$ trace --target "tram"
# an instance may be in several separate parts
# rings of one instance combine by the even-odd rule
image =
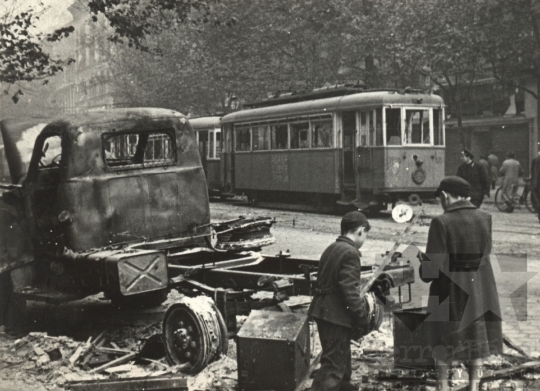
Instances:
[[[192,127],[196,133],[196,137],[203,167],[206,175],[209,193],[211,195],[221,195],[221,189],[220,163],[221,151],[221,116],[210,116],[191,119],[189,121]]]
[[[441,97],[414,90],[371,90],[356,86],[338,86],[316,90],[303,94],[288,94],[245,105],[245,109],[225,115],[222,119],[223,147],[221,158],[222,187],[227,191],[247,195],[251,200],[262,204],[310,206],[316,210],[333,209],[340,205],[377,213],[400,201],[418,204],[424,199],[432,198],[439,182],[444,176],[445,152],[444,115],[444,103]]]

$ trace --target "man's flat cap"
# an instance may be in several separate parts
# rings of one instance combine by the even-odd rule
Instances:
[[[341,228],[342,232],[347,232],[355,229],[365,224],[369,225],[368,220],[364,214],[358,211],[352,211],[345,214],[341,221]]]
[[[448,176],[443,179],[440,183],[438,188],[435,193],[436,196],[438,196],[441,194],[441,190],[457,196],[469,197],[471,192],[471,188],[469,183],[464,179],[460,177],[456,176]]]
[[[464,150],[463,148],[463,154],[467,157],[472,158],[470,159],[474,159],[474,154],[469,150],[465,148]]]

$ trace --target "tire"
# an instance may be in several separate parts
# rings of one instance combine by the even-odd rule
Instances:
[[[422,204],[422,201],[419,195],[415,193],[414,194],[410,194],[408,198],[409,204],[412,206],[417,206]]]
[[[135,309],[150,308],[157,307],[167,300],[168,292],[167,288],[162,290],[155,291],[127,296],[123,296],[119,294],[110,295],[111,303],[115,306],[123,308]]]
[[[507,212],[511,213],[513,211],[513,207],[509,206],[503,199],[502,196],[502,189],[500,186],[495,193],[494,201],[496,206],[499,211],[503,212]]]

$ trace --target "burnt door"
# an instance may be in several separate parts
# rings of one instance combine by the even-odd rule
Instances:
[[[355,112],[351,111],[342,113],[342,140],[343,162],[343,186],[344,190],[350,190],[355,188],[355,169],[354,158],[356,127],[356,117]]]

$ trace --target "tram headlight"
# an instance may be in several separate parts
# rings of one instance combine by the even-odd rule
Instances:
[[[421,168],[417,168],[412,174],[412,179],[414,183],[418,185],[422,184],[425,180],[426,179],[426,175],[425,171]]]

